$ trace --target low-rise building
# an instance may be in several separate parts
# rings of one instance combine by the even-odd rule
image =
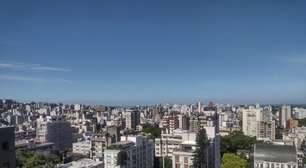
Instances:
[[[153,168],[154,166],[154,144],[152,140],[148,139],[145,137],[138,135],[134,136],[123,136],[121,137],[121,141],[113,144],[107,149],[104,152],[104,160],[105,168],[123,167],[128,168]],[[122,163],[121,165],[119,164]]]

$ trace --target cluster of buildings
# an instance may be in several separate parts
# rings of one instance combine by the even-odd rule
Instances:
[[[306,145],[305,144],[306,128],[298,126],[298,120],[306,117],[306,109],[299,107],[292,107],[288,105],[277,106],[265,105],[224,105],[209,103],[205,105],[200,102],[188,105],[170,104],[147,106],[119,107],[113,107],[76,104],[34,103],[36,102],[21,103],[10,100],[0,100],[0,121],[2,126],[0,130],[0,141],[3,147],[0,151],[0,166],[5,165],[9,167],[15,167],[16,162],[14,157],[15,149],[43,150],[51,153],[55,151],[63,155],[63,163],[56,165],[60,168],[80,167],[96,168],[100,167],[111,168],[115,167],[136,168],[151,168],[157,166],[156,160],[162,161],[171,158],[173,168],[184,168],[192,166],[194,153],[197,148],[196,139],[198,131],[202,129],[206,130],[209,144],[206,150],[207,156],[207,168],[220,168],[221,162],[220,146],[222,136],[226,136],[235,131],[242,131],[244,135],[255,137],[259,141],[263,141],[263,144],[255,144],[252,157],[255,168],[296,168],[301,165]],[[155,137],[142,131],[145,123],[161,129],[161,136]]]

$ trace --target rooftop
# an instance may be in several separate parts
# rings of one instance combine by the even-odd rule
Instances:
[[[134,142],[130,141],[122,141],[114,143],[109,147],[107,148],[111,150],[113,149],[115,150],[118,149],[125,149],[129,147],[134,145]]]
[[[77,161],[74,161],[66,164],[62,164],[57,167],[59,168],[87,168],[99,166],[102,166],[102,162],[98,161],[95,161],[91,159],[85,158],[81,159]]]
[[[289,162],[297,162],[297,153],[295,147],[290,145],[282,145],[264,144],[256,144],[254,148],[254,160],[260,160],[272,162],[288,163]]]

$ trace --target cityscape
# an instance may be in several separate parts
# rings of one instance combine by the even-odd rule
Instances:
[[[89,1],[67,0],[51,0],[47,1],[29,0],[2,0],[0,6],[0,168],[306,168],[306,1],[283,0],[277,1],[258,0],[254,1],[231,0],[217,1],[195,0],[191,1],[177,0],[156,0],[152,1],[134,0],[125,1],[115,0],[93,0]]]
[[[81,168],[86,167],[94,168],[103,167],[107,168],[120,167],[171,167],[175,168],[192,167],[196,164],[195,154],[200,149],[204,152],[203,163],[199,159],[200,164],[196,167],[218,168],[222,167],[239,167],[243,168],[253,166],[257,168],[266,167],[277,167],[294,168],[303,167],[305,162],[306,110],[306,105],[235,105],[198,102],[194,104],[158,104],[150,106],[135,106],[131,107],[95,105],[31,102],[18,102],[10,99],[0,100],[2,128],[0,128],[2,149],[1,158],[1,167],[36,167]]]

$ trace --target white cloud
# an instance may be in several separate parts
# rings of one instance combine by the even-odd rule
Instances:
[[[0,80],[10,80],[21,81],[25,81],[40,82],[45,82],[45,80],[41,78],[26,77],[20,76],[3,75],[0,75]]]
[[[18,63],[1,63],[0,61],[0,69],[18,69],[27,70],[44,71],[54,71],[63,72],[67,72],[71,71],[70,69],[55,67],[46,66],[38,64],[34,64]]]
[[[33,70],[46,71],[60,71],[65,72],[72,71],[69,69],[55,67],[41,66],[37,66],[39,67],[34,67],[30,68]]]
[[[12,75],[0,75],[0,82],[1,80],[18,81],[34,82],[41,83],[47,83],[45,82],[52,83],[71,83],[71,81],[70,80],[60,79],[49,79],[33,77],[22,76]]]
[[[17,64],[1,63],[0,64],[0,68],[17,68],[20,66],[17,66]]]

